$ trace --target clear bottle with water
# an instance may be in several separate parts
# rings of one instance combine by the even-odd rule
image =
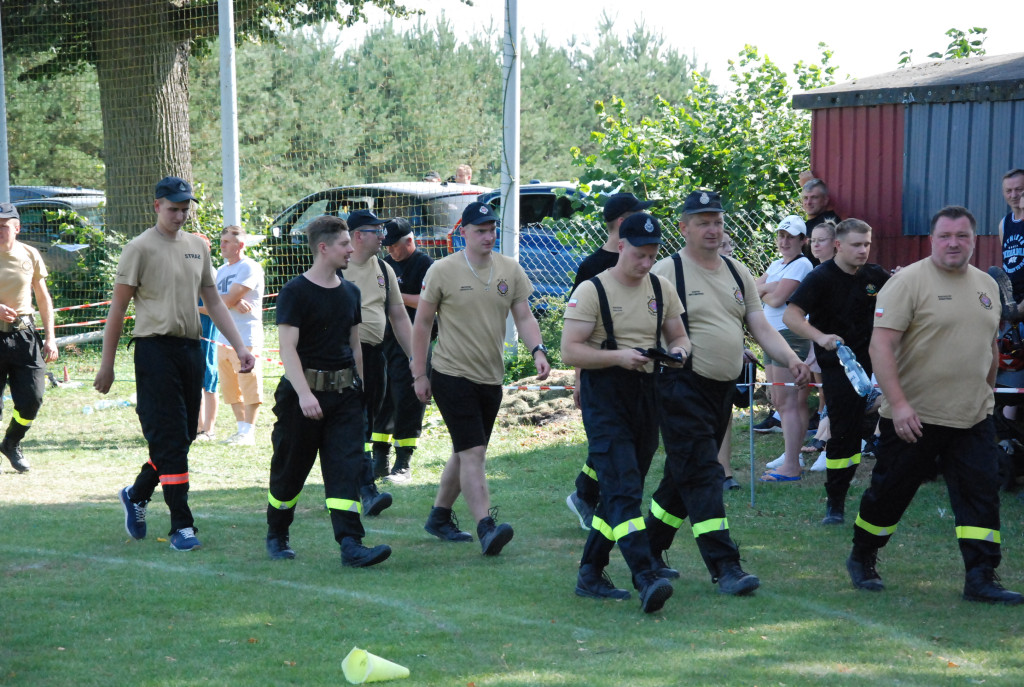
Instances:
[[[853,352],[849,347],[844,344],[837,345],[837,354],[843,367],[845,373],[857,394],[862,397],[867,396],[871,391],[873,386],[869,377],[866,373]]]

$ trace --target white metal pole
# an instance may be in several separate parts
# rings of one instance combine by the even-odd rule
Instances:
[[[241,224],[238,138],[237,95],[235,60],[235,43],[233,9],[233,0],[219,0],[220,76],[222,152],[223,204],[225,226]]]
[[[9,151],[8,144],[6,98],[2,36],[2,20],[0,20],[0,202],[10,202],[9,163]]]
[[[521,67],[519,47],[519,21],[517,0],[505,0],[505,30],[503,44],[502,86],[503,90],[503,138],[501,164],[501,253],[519,261],[519,225],[520,121],[520,77]],[[506,335],[506,346],[516,346],[517,336],[512,317],[507,320]]]

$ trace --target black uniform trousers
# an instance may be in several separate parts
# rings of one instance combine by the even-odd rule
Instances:
[[[363,385],[364,431],[362,435],[364,439],[364,457],[363,472],[360,481],[361,486],[368,486],[374,483],[374,475],[372,455],[372,431],[375,423],[381,411],[388,382],[387,369],[381,346],[364,343],[361,343],[363,375]]]
[[[844,512],[845,499],[851,482],[861,461],[861,445],[866,399],[858,395],[841,367],[823,367],[821,373],[825,395],[828,401],[830,436],[826,443],[826,495],[829,506]],[[870,376],[870,367],[864,369]]]
[[[167,336],[133,338],[137,402],[136,410],[149,451],[150,460],[143,466],[132,487],[131,494],[135,503],[151,499],[157,485],[161,485],[165,501],[170,511],[171,533],[183,528],[195,526],[188,504],[189,479],[188,468],[188,451],[197,431],[205,361],[199,340]]]
[[[346,536],[361,540],[365,533],[360,518],[361,506],[359,488],[364,459],[363,438],[365,429],[361,394],[355,390],[313,392],[320,404],[323,416],[319,421],[303,416],[298,396],[289,380],[283,377],[275,393],[274,413],[277,418],[271,436],[273,454],[271,459],[267,517],[268,530],[271,535],[285,536],[294,518],[294,508],[318,453],[320,460],[326,498],[336,541],[340,544]]]
[[[10,389],[13,405],[13,422],[8,433],[15,440],[20,440],[37,415],[42,403],[45,385],[45,364],[42,354],[42,344],[38,334],[33,328],[7,333],[0,333],[0,396],[6,387]]]
[[[409,359],[395,337],[388,335],[381,346],[386,365],[386,376],[387,380],[381,406],[372,426],[372,441],[389,441],[382,436],[393,436],[395,446],[416,448],[416,440],[420,437],[426,405],[420,402],[415,394]],[[430,356],[428,347],[427,375],[430,373]]]
[[[724,471],[717,458],[722,439],[729,423],[736,387],[735,380],[718,381],[705,378],[688,369],[666,369],[660,374],[658,382],[658,399],[660,407],[660,423],[666,458],[663,478],[653,496],[650,515],[647,520],[652,551],[657,555],[669,548],[679,527],[688,516],[701,555],[713,578],[717,576],[719,562],[739,559],[738,549],[729,534],[723,499]]]
[[[881,434],[870,485],[863,495],[855,525],[853,543],[858,547],[876,549],[885,546],[923,480],[935,474],[936,459],[945,479],[955,520],[955,532],[966,569],[983,568],[995,569],[1000,563],[999,469],[993,419],[989,417],[968,429],[925,424],[922,429],[923,436],[915,443],[904,442],[897,435],[892,421],[883,417],[880,421]]]
[[[590,564],[602,569],[607,566],[612,548],[617,543],[634,577],[652,568],[649,543],[641,511],[644,482],[658,444],[658,438],[655,375],[615,367],[596,370],[583,370],[579,376],[584,400],[582,414],[588,440],[590,455],[597,473],[602,497],[596,511],[580,564]]]

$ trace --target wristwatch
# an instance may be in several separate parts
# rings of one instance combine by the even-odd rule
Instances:
[[[543,344],[539,344],[531,350],[531,356],[533,356],[538,352],[542,352],[547,356],[548,350]]]

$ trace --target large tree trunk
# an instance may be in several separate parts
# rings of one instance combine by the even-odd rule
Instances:
[[[102,0],[96,4],[100,7],[92,26],[101,103],[106,171],[107,222],[110,229],[134,236],[153,224],[155,219],[152,207],[154,186],[163,176],[174,175],[192,181],[188,107],[188,73],[189,41],[177,32],[171,15],[178,8],[165,0]]]

